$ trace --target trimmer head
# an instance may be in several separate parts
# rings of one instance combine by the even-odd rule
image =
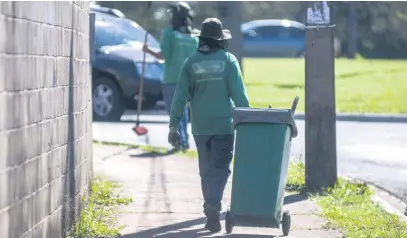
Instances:
[[[142,126],[136,126],[131,129],[139,136],[144,135],[148,133],[148,129]]]

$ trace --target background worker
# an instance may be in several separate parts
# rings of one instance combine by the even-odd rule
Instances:
[[[190,6],[184,2],[179,2],[174,5],[171,5],[169,11],[172,16],[170,25],[162,30],[160,40],[160,51],[156,52],[147,45],[144,45],[143,50],[159,59],[165,60],[164,65],[164,72],[162,86],[163,96],[168,114],[170,113],[173,98],[180,70],[185,60],[194,52],[195,52],[198,46],[198,41],[192,34],[192,19]],[[178,127],[178,131],[181,136],[181,148],[184,150],[189,148],[187,127],[189,119],[187,106],[183,110],[183,116]]]
[[[235,56],[227,51],[227,40],[232,37],[228,30],[223,30],[222,24],[217,18],[209,18],[204,21],[201,27],[198,50],[186,60],[181,70],[170,114],[170,131],[168,137],[168,142],[174,146],[180,145],[180,136],[177,130],[178,125],[182,119],[184,108],[190,97],[190,103],[192,132],[197,147],[199,160],[199,170],[204,201],[204,212],[207,218],[205,227],[212,232],[219,232],[221,228],[220,220],[221,202],[226,184],[231,172],[230,167],[234,149],[234,131],[231,113],[234,107],[250,107],[242,77],[239,64]]]

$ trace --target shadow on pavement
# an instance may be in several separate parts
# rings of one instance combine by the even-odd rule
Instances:
[[[168,124],[168,121],[156,120],[157,121],[151,120],[147,120],[149,121],[145,120],[140,120],[140,124]],[[114,121],[114,123],[135,123],[136,121],[136,117],[133,118],[135,119],[122,119],[119,121]]]
[[[181,229],[191,227],[197,225],[202,224],[206,221],[205,220],[204,218],[198,218],[200,219],[196,219],[178,223],[173,224],[166,226],[159,227],[134,233],[121,236],[121,238],[135,238],[158,237],[164,237],[168,238],[173,237],[177,237],[181,238],[183,237],[187,238],[198,237],[198,232],[203,231],[203,229],[199,229],[186,231],[182,234],[181,235],[182,231],[180,232],[175,233],[172,231],[178,231]],[[169,232],[173,232],[174,233],[169,233]]]
[[[174,149],[164,152],[152,151],[134,155],[129,155],[129,157],[136,158],[152,158],[156,159],[165,157],[166,156],[174,154],[178,152],[178,150]]]
[[[194,226],[200,225],[203,227],[205,222],[205,218],[201,218],[178,223],[147,230],[121,236],[121,238],[145,238],[149,237],[160,238],[183,238],[206,237],[221,237],[225,236],[225,235],[224,231],[216,234],[211,235],[210,232],[203,228],[191,228]],[[226,235],[227,237],[236,238],[259,238],[266,237],[268,238],[279,237],[281,236],[266,235],[244,234],[235,234],[231,233],[233,234]]]
[[[101,158],[101,160],[106,160],[115,156],[122,154],[127,151],[134,149],[138,149],[140,147],[136,145],[132,146],[129,146],[121,150],[114,153],[108,154]]]
[[[136,124],[136,118],[134,115],[134,118],[128,119],[115,120],[105,121],[101,121],[93,120],[93,122],[104,124],[102,123],[115,123],[132,124]],[[140,120],[140,125],[147,124],[168,124],[168,121],[152,120]]]
[[[147,214],[147,213],[150,209],[151,202],[153,197],[153,192],[157,186],[156,179],[157,176],[160,181],[161,188],[161,192],[163,195],[163,200],[165,204],[166,208],[166,209],[165,213],[170,214],[168,213],[172,213],[171,203],[169,201],[168,193],[166,185],[166,177],[164,172],[165,170],[164,163],[163,163],[155,157],[151,158],[151,163],[150,172],[148,186],[147,196],[144,203],[143,210],[143,214]]]
[[[284,197],[284,205],[286,205],[298,202],[307,200],[308,198],[307,194],[303,194],[299,193],[300,194],[292,194]]]
[[[226,235],[223,231],[219,233],[211,235],[212,234],[203,228],[196,228],[197,225],[203,227],[205,222],[205,218],[200,218],[196,219],[169,225],[155,228],[138,232],[121,236],[123,238],[144,238],[148,237],[163,238],[183,238],[206,237],[221,237],[225,236],[233,238],[259,238],[266,237],[270,238],[277,237],[282,237],[282,235],[275,236],[271,235],[242,234],[233,234]],[[307,200],[308,196],[305,194],[294,194],[284,197],[284,203],[285,205]],[[222,213],[221,217],[225,217],[225,213]],[[224,221],[222,221],[222,226],[224,226]]]

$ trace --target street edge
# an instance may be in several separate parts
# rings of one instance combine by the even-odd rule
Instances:
[[[392,205],[384,199],[377,195],[373,195],[372,199],[372,203],[373,202],[377,204],[387,212],[387,213],[396,215],[400,220],[406,223],[407,223],[407,217]]]
[[[407,114],[402,114],[398,115],[394,114],[372,114],[368,113],[364,114],[339,113],[338,113],[336,113],[336,121],[365,122],[370,122],[393,123],[407,123]],[[165,115],[155,115],[147,114],[145,115],[141,115],[142,120],[146,123],[168,123],[169,121],[168,117],[157,119],[157,117],[162,117]],[[305,120],[305,113],[295,113],[294,118],[298,120]],[[134,121],[126,114],[123,119],[125,121]]]
[[[362,180],[358,179],[354,179],[346,176],[341,176],[342,178],[347,180],[351,182],[358,182],[362,181],[363,182],[370,188],[374,191],[374,194],[371,199],[373,203],[377,204],[388,213],[391,214],[395,215],[402,221],[406,223],[407,223],[407,217],[401,210],[400,212],[400,208],[396,208],[392,203],[397,203],[402,206],[406,213],[407,213],[407,203],[401,199],[393,193],[385,189],[378,185]],[[389,202],[389,200],[391,200],[394,202]]]
[[[337,113],[336,116],[336,120],[339,121],[346,121],[367,122],[374,122],[393,123],[407,123],[407,115],[405,114],[398,115],[380,114],[359,114],[341,113]],[[296,113],[294,117],[296,119],[301,120],[305,120],[305,113]]]

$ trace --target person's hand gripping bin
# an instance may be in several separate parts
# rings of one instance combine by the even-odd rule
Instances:
[[[291,109],[270,109],[237,108],[232,112],[236,134],[234,163],[233,168],[232,195],[230,209],[226,215],[226,229],[227,233],[231,233],[234,226],[266,227],[275,228],[280,228],[280,223],[282,228],[284,235],[288,235],[290,229],[291,219],[288,211],[283,211],[283,205],[292,138],[297,137],[297,129],[294,118],[294,114],[298,101],[297,96],[294,101]]]

